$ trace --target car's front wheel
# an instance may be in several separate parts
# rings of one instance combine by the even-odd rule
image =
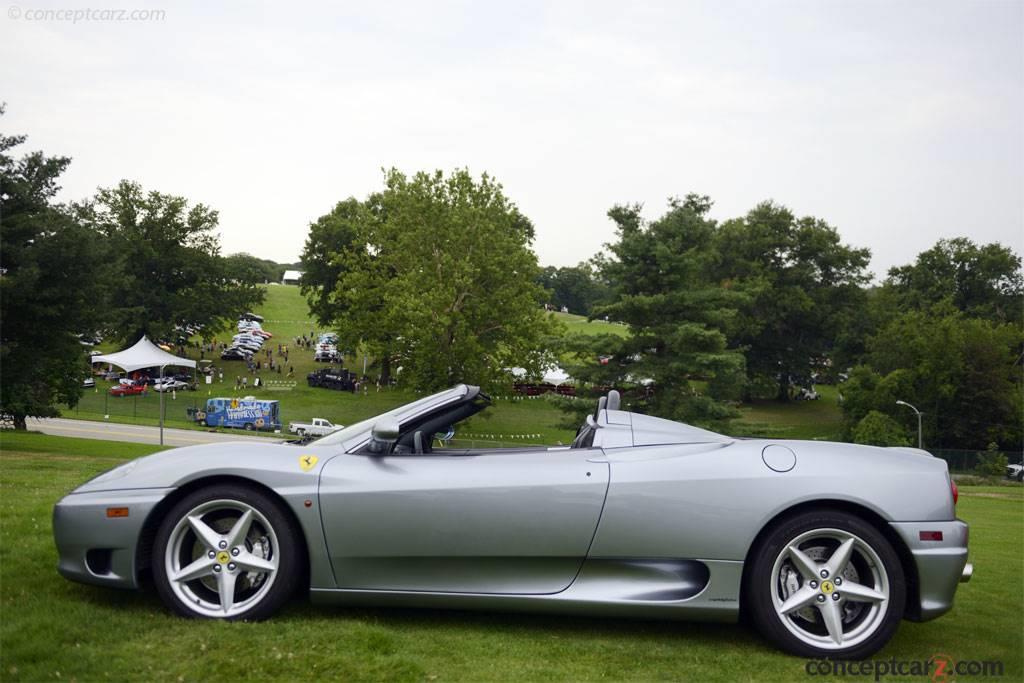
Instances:
[[[864,658],[876,652],[890,640],[903,616],[906,597],[905,577],[899,558],[889,541],[873,526],[855,515],[835,510],[808,510],[783,520],[772,528],[761,542],[749,573],[746,593],[751,616],[763,635],[782,649],[802,657]]]
[[[174,506],[159,527],[154,545],[153,572],[156,588],[164,602],[179,614],[192,617],[259,620],[268,617],[286,602],[296,589],[301,573],[300,533],[285,510],[267,494],[257,489],[235,484],[210,486],[189,494]]]

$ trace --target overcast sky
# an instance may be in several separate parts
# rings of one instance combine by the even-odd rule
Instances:
[[[713,196],[715,219],[734,218],[766,198],[835,224],[847,243],[872,249],[874,273],[908,261],[940,238],[962,235],[1024,249],[1024,1],[955,2],[563,2],[343,2],[297,8],[287,3],[210,6],[206,3],[93,3],[106,7],[163,10],[163,19],[145,21],[63,20],[43,9],[74,10],[76,3],[6,2],[0,25],[0,99],[7,102],[4,131],[29,134],[29,148],[74,157],[63,182],[65,199],[83,198],[124,178],[219,209],[224,253],[244,251],[283,262],[297,260],[310,222],[347,196],[362,197],[382,186],[381,166],[414,171],[462,167],[494,175],[537,228],[536,250],[542,264],[569,265],[590,257],[614,235],[605,213],[614,203],[642,202],[650,219],[662,213],[667,197],[693,191]]]

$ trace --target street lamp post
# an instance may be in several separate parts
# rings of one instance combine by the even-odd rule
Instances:
[[[918,448],[923,450],[922,421],[922,413],[914,406],[902,400],[897,400],[896,404],[908,407],[914,411],[917,417],[918,425]]]

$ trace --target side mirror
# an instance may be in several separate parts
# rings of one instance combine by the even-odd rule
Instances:
[[[398,439],[400,432],[400,426],[398,420],[393,417],[383,417],[374,423],[371,434],[373,443],[371,447],[373,452],[382,454],[388,452],[390,448]]]

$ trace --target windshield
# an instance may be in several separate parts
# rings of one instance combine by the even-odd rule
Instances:
[[[408,404],[402,405],[384,413],[356,423],[336,432],[313,441],[318,446],[327,446],[343,444],[364,434],[368,437],[374,423],[383,416],[393,416],[401,422],[415,415],[430,409],[464,397],[470,391],[466,385],[460,385],[423,398]]]

